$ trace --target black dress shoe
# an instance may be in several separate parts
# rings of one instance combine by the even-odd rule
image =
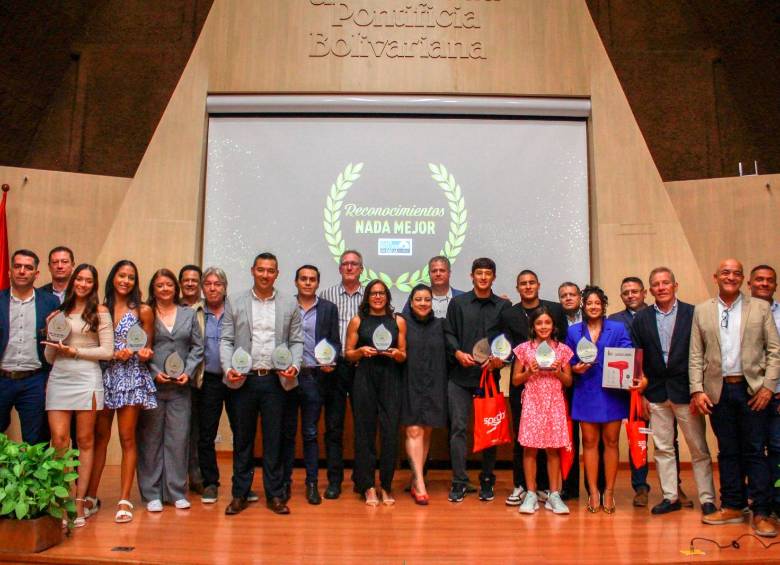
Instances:
[[[238,514],[247,508],[248,504],[245,498],[233,498],[230,503],[226,508],[225,513],[227,515],[234,515]]]
[[[319,493],[317,483],[306,484],[306,498],[309,504],[316,505],[321,505],[322,499]]]
[[[283,486],[283,493],[281,498],[282,502],[286,503],[290,500],[291,496],[291,484],[286,482]]]
[[[704,516],[711,515],[715,514],[718,510],[716,506],[712,503],[708,502],[701,505],[701,509],[703,517]]]
[[[273,497],[267,501],[267,507],[273,512],[277,514],[283,515],[290,514],[290,510],[284,501],[280,498],[276,497]]]
[[[334,483],[330,483],[327,488],[324,494],[324,499],[334,500],[339,498],[341,493],[341,486]]]
[[[677,500],[673,502],[667,499],[663,499],[660,503],[654,506],[650,512],[654,515],[659,515],[669,513],[675,511],[681,510],[682,506],[681,502]]]

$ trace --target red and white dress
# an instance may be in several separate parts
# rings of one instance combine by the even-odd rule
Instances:
[[[541,449],[548,448],[571,448],[568,430],[566,408],[563,385],[552,371],[539,371],[531,374],[525,383],[522,395],[522,409],[519,427],[518,441],[522,446]],[[514,350],[516,361],[530,367],[538,345],[533,341],[528,341],[517,346]],[[567,365],[573,356],[571,349],[565,344],[548,340],[548,344],[553,349],[562,366]]]

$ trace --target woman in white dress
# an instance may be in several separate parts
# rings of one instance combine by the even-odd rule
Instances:
[[[76,492],[76,519],[73,525],[80,527],[85,525],[84,500],[89,482],[94,452],[94,433],[97,410],[102,410],[104,402],[102,373],[99,361],[110,360],[113,355],[113,330],[110,316],[106,307],[98,304],[98,275],[94,265],[82,264],[75,269],[66,289],[65,298],[59,310],[51,315],[63,312],[70,326],[70,334],[60,342],[46,342],[45,357],[52,366],[46,392],[46,407],[51,435],[52,446],[60,452],[66,450],[71,444],[70,432],[71,416],[75,414],[80,466]]]

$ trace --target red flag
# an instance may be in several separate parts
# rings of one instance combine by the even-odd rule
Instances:
[[[2,188],[3,192],[2,199],[0,203],[0,290],[8,289],[10,285],[9,275],[10,271],[10,266],[8,244],[8,232],[7,227],[6,204],[8,188],[6,184]]]

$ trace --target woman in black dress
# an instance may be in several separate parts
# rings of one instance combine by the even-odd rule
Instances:
[[[446,345],[443,325],[444,320],[435,317],[432,310],[432,292],[429,286],[421,284],[412,289],[409,299],[411,313],[405,316],[407,323],[407,361],[403,369],[401,422],[406,428],[406,448],[413,476],[411,494],[417,504],[428,505],[429,499],[424,481],[423,468],[429,452],[432,428],[444,428],[447,424],[447,374]]]
[[[372,280],[367,286],[358,313],[348,324],[345,353],[347,360],[357,364],[352,394],[355,434],[355,465],[354,474],[356,487],[364,496],[367,505],[374,506],[379,504],[374,481],[374,472],[376,465],[376,430],[378,419],[381,437],[380,478],[383,504],[391,505],[395,502],[391,490],[397,455],[397,435],[400,411],[400,364],[406,360],[406,324],[404,319],[393,314],[390,291],[382,280]],[[390,335],[390,340],[375,339],[375,333],[381,325]]]

